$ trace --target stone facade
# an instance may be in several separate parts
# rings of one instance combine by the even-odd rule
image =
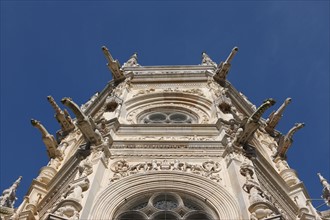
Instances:
[[[122,66],[112,57],[107,48],[103,47],[103,51],[109,62],[108,66],[113,74],[113,79],[101,92],[96,94],[86,103],[80,107],[70,98],[64,98],[60,101],[76,115],[72,120],[66,110],[62,110],[51,96],[47,98],[56,111],[55,116],[61,126],[61,130],[56,134],[57,140],[45,129],[39,121],[31,120],[32,124],[41,132],[50,160],[47,166],[41,168],[39,176],[34,179],[24,200],[17,209],[13,209],[13,202],[2,198],[1,216],[5,219],[142,219],[264,219],[324,219],[309,202],[309,198],[305,188],[294,170],[290,168],[286,160],[286,153],[292,142],[292,135],[304,125],[301,123],[297,124],[285,135],[274,129],[291,99],[285,100],[283,104],[266,119],[261,116],[276,103],[270,98],[256,107],[251,103],[226,80],[232,60],[238,49],[234,48],[226,60],[217,66],[206,53],[202,53],[202,61],[200,65],[186,66],[139,66],[136,53]],[[329,202],[329,185],[323,177],[324,195]],[[9,193],[4,191],[3,197]]]

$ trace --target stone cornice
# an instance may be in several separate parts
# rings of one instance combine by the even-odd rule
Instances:
[[[176,132],[181,132],[179,133],[183,135],[186,133],[192,135],[196,134],[197,135],[218,135],[219,133],[218,126],[215,124],[159,124],[155,125],[147,124],[129,124],[131,125],[124,124],[120,124],[116,133],[116,134],[120,135],[121,134],[130,135],[134,134],[135,135],[150,135],[157,134],[164,135],[164,131],[168,135],[175,134],[179,134]]]
[[[254,110],[252,107],[252,104],[247,101],[247,99],[245,99],[227,80],[226,82],[226,86],[229,90],[227,94],[232,99],[233,103],[236,103],[233,105],[239,106],[242,111],[244,111],[245,114],[249,116],[252,114],[253,114]]]
[[[164,72],[169,71],[175,72],[176,71],[197,71],[195,70],[204,71],[208,70],[213,71],[217,70],[216,69],[214,66],[208,65],[178,65],[168,66],[165,65],[161,66],[147,66],[129,67],[125,67],[124,66],[123,71],[162,71]]]
[[[114,87],[114,82],[112,81],[110,81],[106,86],[100,93],[96,99],[88,106],[84,112],[87,115],[94,115],[101,106],[101,104],[105,101],[106,97],[110,94]]]

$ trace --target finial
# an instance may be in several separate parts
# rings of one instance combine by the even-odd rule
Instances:
[[[22,176],[20,176],[12,185],[10,188],[4,190],[1,196],[0,197],[0,206],[11,208],[14,208],[14,204],[16,199],[17,201],[16,195],[16,191],[22,179]]]
[[[323,181],[328,181],[320,174],[322,173],[317,173],[317,174],[319,177],[321,183],[323,183]]]
[[[217,67],[217,64],[214,62],[212,60],[206,53],[207,52],[202,52],[202,65],[208,65]]]
[[[316,174],[320,177],[319,178],[321,183],[323,187],[322,193],[322,197],[327,205],[328,206],[330,207],[330,185],[324,177],[319,173]]]
[[[123,64],[122,68],[129,67],[136,67],[140,66],[137,61],[138,59],[137,52],[133,53],[133,54],[127,62]]]
[[[60,156],[62,156],[61,155],[58,149],[57,150],[58,145],[53,135],[50,134],[42,124],[38,121],[34,119],[31,119],[31,124],[35,127],[40,131],[42,135],[42,139],[47,149],[48,155],[50,158],[54,158]]]
[[[327,181],[327,179],[326,179],[319,173],[316,174],[319,176],[320,181],[324,188],[325,187],[330,187],[330,185]]]
[[[126,77],[123,74],[122,70],[121,72],[121,67],[119,62],[118,60],[114,60],[109,50],[104,46],[102,46],[102,50],[108,62],[107,65],[113,76],[113,78],[116,82],[119,81],[123,80]]]

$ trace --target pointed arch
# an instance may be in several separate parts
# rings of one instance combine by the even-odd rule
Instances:
[[[119,209],[130,201],[149,193],[165,191],[172,192],[176,192],[189,195],[190,197],[203,202],[204,208],[207,210],[213,210],[212,218],[217,219],[241,219],[240,210],[237,202],[233,196],[223,187],[209,179],[192,174],[172,171],[157,171],[141,174],[137,174],[123,178],[109,185],[108,187],[98,194],[91,212],[89,219],[114,219],[117,214]]]

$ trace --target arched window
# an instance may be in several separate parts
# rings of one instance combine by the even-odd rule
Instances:
[[[155,220],[211,220],[212,218],[209,213],[210,213],[210,209],[201,201],[194,198],[190,196],[172,192],[160,192],[141,196],[132,201],[128,201],[128,205],[123,206],[119,211],[118,209],[116,220],[148,220],[146,219]]]
[[[197,122],[197,118],[193,115],[189,113],[183,111],[175,110],[169,110],[165,111],[159,110],[154,110],[156,111],[149,112],[142,115],[141,115],[139,119],[140,123],[149,124],[188,124],[195,123]]]

